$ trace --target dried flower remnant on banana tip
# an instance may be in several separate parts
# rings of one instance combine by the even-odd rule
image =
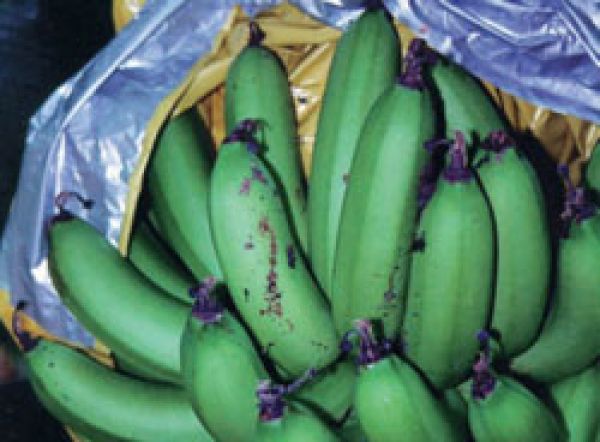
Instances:
[[[423,90],[426,86],[426,85],[423,75],[423,66],[435,63],[437,59],[437,55],[429,48],[423,39],[415,38],[411,42],[403,62],[405,66],[404,71],[397,79],[398,83],[408,88],[418,90]]]
[[[564,239],[568,237],[570,225],[574,221],[578,224],[589,218],[593,217],[596,213],[596,207],[590,202],[586,196],[586,190],[582,187],[575,187],[569,179],[568,165],[560,165],[558,168],[558,173],[563,180],[567,189],[566,193],[564,209],[561,215],[561,220],[563,224],[561,233]]]
[[[201,321],[205,324],[210,324],[219,322],[223,314],[223,308],[211,294],[212,294],[216,286],[217,281],[214,276],[208,276],[197,286],[189,289],[190,296],[195,299],[195,301],[192,307],[192,315]]]
[[[496,379],[490,371],[491,362],[491,349],[489,344],[490,336],[488,332],[483,330],[478,333],[477,338],[479,340],[481,348],[477,361],[473,364],[473,371],[471,389],[471,393],[474,399],[483,400],[493,392],[496,383]]]
[[[308,382],[316,377],[318,373],[317,370],[311,368],[304,373],[304,375],[288,385],[275,384],[270,380],[261,380],[256,392],[259,403],[259,417],[262,422],[269,422],[282,418],[286,407],[284,396],[292,394]]]

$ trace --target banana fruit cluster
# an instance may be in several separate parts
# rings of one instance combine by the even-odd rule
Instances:
[[[462,441],[600,441],[600,218],[583,188],[571,185],[563,170],[547,172],[566,183],[564,212],[553,220],[537,171],[501,116],[474,78],[415,39],[402,60],[399,40],[386,10],[372,6],[351,24],[337,44],[321,108],[309,180],[302,175],[294,107],[284,64],[261,41],[265,34],[251,22],[249,42],[230,66],[225,91],[227,137],[217,150],[199,114],[192,110],[172,118],[163,128],[147,171],[145,192],[127,257],[122,257],[96,230],[64,209],[68,194],[57,197],[58,214],[51,219],[47,230],[52,281],[66,306],[91,333],[113,351],[116,370],[107,369],[71,347],[29,335],[21,325],[19,308],[14,315],[13,330],[25,350],[33,387],[43,404],[83,440],[96,441]]]

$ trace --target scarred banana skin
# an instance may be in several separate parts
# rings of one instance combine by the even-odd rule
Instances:
[[[242,317],[253,332],[266,353],[289,377],[298,377],[311,368],[319,369],[332,363],[339,353],[337,338],[328,306],[307,268],[290,227],[282,201],[282,193],[261,159],[248,151],[245,143],[233,142],[222,145],[212,176],[210,204],[211,222],[219,259],[233,300]]]

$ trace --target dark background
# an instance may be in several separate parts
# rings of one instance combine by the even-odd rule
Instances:
[[[28,121],[53,90],[74,74],[101,48],[114,36],[111,16],[112,2],[108,0],[0,0],[0,226],[3,230],[11,199],[17,184]],[[3,442],[24,441],[49,442],[70,440],[60,425],[51,418],[37,402],[26,380],[8,382],[0,380],[0,438]],[[0,352],[10,354],[13,359],[18,357],[18,353],[10,341],[4,329],[0,324]]]

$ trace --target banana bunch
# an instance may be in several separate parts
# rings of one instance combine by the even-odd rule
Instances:
[[[57,195],[58,213],[48,222],[48,261],[54,286],[76,319],[113,352],[116,370],[104,367],[70,346],[28,335],[20,321],[22,306],[14,313],[13,330],[26,354],[33,387],[45,406],[84,440],[203,441],[587,441],[600,441],[600,271],[600,219],[583,188],[573,186],[560,168],[566,187],[562,237],[555,238],[541,182],[524,149],[474,77],[431,51],[422,40],[413,40],[402,60],[399,40],[387,12],[375,3],[350,25],[337,44],[320,111],[310,178],[303,177],[297,141],[296,117],[285,65],[263,42],[264,32],[252,21],[249,41],[230,66],[225,87],[225,118],[228,135],[217,149],[200,115],[194,109],[172,117],[162,129],[146,172],[144,204],[140,204],[127,256],[122,256],[94,227],[73,216],[66,207],[76,200],[92,211],[92,204],[74,191]],[[594,184],[595,166],[590,166],[587,181]]]

